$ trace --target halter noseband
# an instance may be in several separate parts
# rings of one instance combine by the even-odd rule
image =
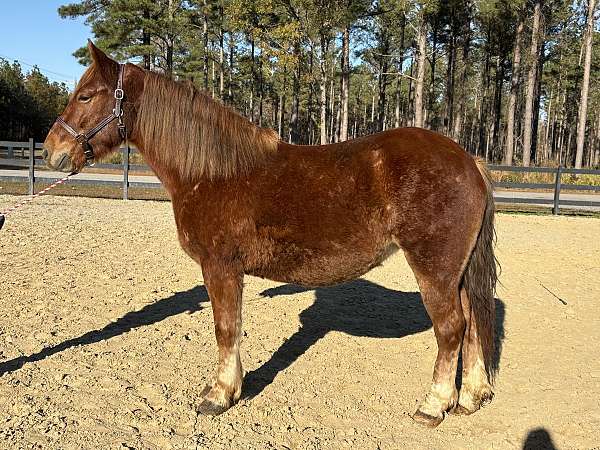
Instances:
[[[95,127],[84,133],[75,131],[60,115],[55,121],[63,128],[81,145],[86,159],[86,163],[90,166],[94,166],[94,152],[89,140],[114,120],[118,120],[118,129],[120,137],[125,141],[127,137],[126,127],[123,121],[123,113],[122,104],[124,97],[123,84],[124,64],[118,64],[118,76],[116,88],[114,92],[115,106],[111,114],[101,121]]]

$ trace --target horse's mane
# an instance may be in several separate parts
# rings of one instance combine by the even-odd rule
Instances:
[[[136,128],[140,134],[147,151],[153,153],[158,162],[176,171],[188,181],[194,181],[201,177],[212,179],[229,177],[241,173],[246,173],[262,161],[267,154],[276,150],[279,136],[272,130],[258,127],[236,112],[216,101],[198,89],[190,82],[173,81],[159,74],[147,72],[138,112]]]

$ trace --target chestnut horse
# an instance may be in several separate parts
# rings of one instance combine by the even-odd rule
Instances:
[[[243,278],[245,274],[313,287],[329,285],[355,279],[379,264],[397,249],[401,249],[414,273],[438,343],[432,385],[413,417],[416,421],[436,427],[448,411],[470,415],[492,398],[496,264],[493,252],[494,234],[494,206],[489,175],[483,163],[470,156],[452,140],[430,131],[416,128],[395,129],[345,142],[320,146],[291,145],[279,140],[274,131],[258,127],[188,83],[175,81],[131,64],[119,65],[89,42],[92,63],[80,81],[67,106],[45,141],[45,157],[50,167],[66,171],[80,171],[90,157],[101,158],[120,147],[124,129],[171,196],[180,245],[200,265],[213,310],[219,361],[214,380],[203,390],[199,412],[219,415],[241,398],[243,374],[239,349],[240,344]],[[460,349],[462,353],[462,385],[459,393],[455,383]]]

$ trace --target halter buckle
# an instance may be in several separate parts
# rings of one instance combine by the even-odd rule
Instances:
[[[127,138],[126,127],[124,123],[120,122],[119,124],[118,122],[118,130],[120,137],[124,140]]]
[[[114,92],[114,98],[118,100],[122,100],[124,97],[124,93],[123,89],[119,88],[116,88]]]
[[[93,166],[94,164],[94,160],[95,156],[92,147],[86,139],[85,141],[81,143],[86,161],[86,162],[89,166]]]

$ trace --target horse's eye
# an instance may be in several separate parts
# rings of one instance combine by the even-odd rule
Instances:
[[[90,101],[91,99],[91,97],[86,95],[79,95],[78,97],[78,101],[82,103],[86,103]]]

